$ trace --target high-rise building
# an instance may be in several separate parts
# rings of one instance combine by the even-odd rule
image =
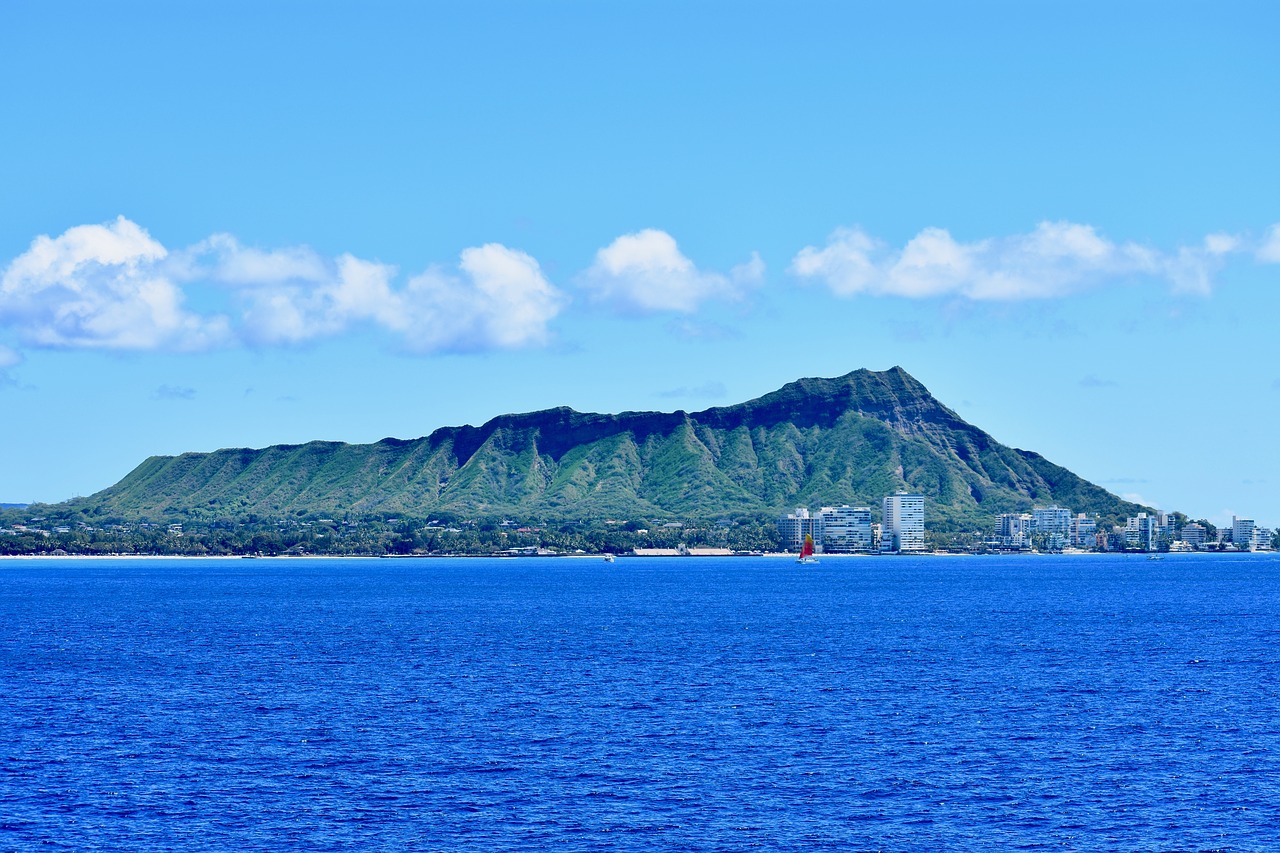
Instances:
[[[1031,531],[1033,523],[1032,515],[1024,513],[1006,513],[997,517],[996,537],[992,545],[997,548],[1011,550],[1028,550],[1031,546]]]
[[[926,550],[924,534],[924,496],[899,492],[894,495],[885,497],[882,504],[883,512],[881,551],[890,552],[921,552]]]
[[[1231,540],[1239,550],[1253,550],[1255,546],[1255,531],[1256,525],[1254,520],[1241,518],[1233,516],[1232,523],[1232,535]]]
[[[852,507],[844,505],[837,507],[823,507],[819,512],[823,549],[829,553],[849,553],[870,552],[875,546],[874,532],[871,509],[867,507]]]
[[[1184,525],[1181,530],[1181,540],[1196,549],[1200,548],[1206,540],[1207,534],[1206,528],[1198,523],[1192,522]]]
[[[1079,548],[1095,548],[1097,536],[1097,527],[1096,520],[1081,512],[1071,520],[1071,527],[1070,540],[1073,546]]]
[[[807,508],[801,507],[777,520],[777,528],[780,541],[783,548],[798,550],[802,547],[806,535],[812,536],[816,546],[820,546],[822,541],[821,529],[818,518],[812,517]]]
[[[1129,518],[1124,529],[1124,536],[1126,547],[1139,550],[1148,551],[1156,550],[1158,539],[1158,523],[1156,518],[1144,512],[1134,517]]]
[[[1054,505],[1049,507],[1039,508],[1034,508],[1032,514],[1032,532],[1044,536],[1045,540],[1044,546],[1051,550],[1061,550],[1068,543],[1071,533],[1071,513],[1069,509]]]

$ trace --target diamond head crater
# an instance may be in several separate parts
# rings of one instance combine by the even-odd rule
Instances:
[[[1101,527],[1143,510],[1031,451],[1009,447],[957,415],[903,369],[857,370],[836,378],[804,378],[751,401],[693,412],[581,413],[565,407],[496,417],[480,426],[442,426],[424,437],[355,444],[328,441],[150,457],[116,484],[86,498],[0,511],[1,546],[7,553],[372,554],[451,554],[625,552],[638,548],[692,547],[777,550],[777,517],[799,506],[879,506],[884,496],[905,492],[923,496],[930,547],[954,547],[989,530],[998,516],[1052,503],[1096,516]]]

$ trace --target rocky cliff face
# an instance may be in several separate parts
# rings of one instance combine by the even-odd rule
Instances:
[[[1052,502],[1112,518],[1138,509],[1036,454],[1005,447],[940,403],[916,379],[897,367],[883,372],[860,370],[834,379],[801,379],[753,401],[691,413],[627,412],[615,415],[581,413],[565,408],[499,416],[480,426],[442,427],[424,438],[355,445],[328,442],[150,458],[118,484],[83,501],[113,515],[191,518],[383,512],[421,517],[441,512],[533,518],[711,518],[725,515],[775,513],[793,505],[876,505],[883,496],[901,488],[925,494],[931,526],[974,529],[988,525],[995,514]]]

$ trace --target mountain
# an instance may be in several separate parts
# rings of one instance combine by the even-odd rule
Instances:
[[[921,383],[897,366],[881,373],[861,369],[834,379],[801,379],[753,401],[691,413],[627,412],[615,415],[582,413],[566,408],[499,416],[480,426],[445,427],[416,440],[387,439],[368,445],[322,442],[149,458],[113,487],[75,502],[93,514],[152,519],[183,517],[194,519],[354,514],[500,516],[519,518],[713,518],[729,515],[778,513],[790,507],[849,504],[877,506],[883,496],[902,489],[926,495],[927,524],[942,530],[988,527],[996,514],[1055,503],[1111,520],[1143,510],[1031,452],[1006,447],[936,400]]]

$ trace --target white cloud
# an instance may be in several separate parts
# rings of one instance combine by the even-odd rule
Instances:
[[[1280,263],[1280,223],[1276,223],[1269,228],[1257,251],[1256,256],[1259,261],[1265,263]]]
[[[216,234],[183,253],[188,264],[193,270],[188,276],[201,274],[231,285],[262,285],[294,281],[311,282],[323,280],[329,277],[332,267],[317,253],[308,247],[296,247],[267,251],[243,246],[230,234]]]
[[[241,333],[245,339],[256,344],[294,344],[341,333],[355,324],[366,322],[394,331],[403,331],[406,323],[401,297],[393,290],[391,283],[396,271],[389,266],[344,255],[330,263],[320,263],[304,277],[296,275],[258,281],[236,280],[238,298],[243,304]],[[269,264],[272,259],[259,253]]]
[[[168,251],[136,224],[122,217],[108,224],[75,226],[56,238],[41,236],[7,267],[0,282],[0,324],[14,326],[23,342],[35,346],[71,348],[195,350],[214,345],[227,337],[226,319],[218,316],[203,317],[183,309],[184,294],[162,269]]]
[[[688,314],[696,311],[703,302],[714,299],[736,300],[763,279],[764,263],[755,252],[748,261],[733,268],[728,275],[716,272],[699,270],[693,262],[680,252],[676,242],[670,234],[656,229],[646,229],[635,233],[621,236],[597,252],[594,264],[580,276],[582,283],[592,293],[594,301],[610,305],[617,310],[650,313],[668,311]]]
[[[459,266],[460,276],[437,267],[411,279],[404,293],[407,344],[412,350],[425,351],[441,350],[464,351],[493,348],[511,349],[543,344],[550,340],[549,322],[566,306],[567,298],[546,280],[536,260],[527,254],[498,244],[488,244],[462,251]]]
[[[497,243],[463,250],[456,272],[439,266],[411,278],[403,288],[394,287],[395,268],[345,254],[330,264],[304,249],[268,253],[252,250],[221,255],[214,274],[230,271],[240,299],[244,301],[243,325],[246,338],[258,344],[292,344],[335,335],[361,323],[402,336],[406,350],[418,352],[508,349],[545,344],[550,338],[549,323],[559,314],[567,300],[543,275],[535,258]],[[261,274],[255,281],[249,273]]]
[[[946,229],[927,227],[897,251],[858,228],[838,229],[823,247],[806,246],[794,257],[789,271],[800,278],[819,280],[840,296],[863,294],[923,298],[952,295],[977,300],[1005,301],[1059,297],[1076,292],[1110,279],[1138,276],[1166,279],[1176,292],[1207,294],[1211,289],[1213,276],[1228,254],[1240,251],[1243,242],[1229,234],[1209,234],[1201,247],[1184,247],[1169,255],[1136,243],[1116,243],[1103,237],[1090,225],[1067,222],[1042,222],[1031,233],[967,242],[956,241]]]
[[[1241,248],[1242,241],[1234,235],[1223,233],[1216,233],[1205,236],[1205,251],[1212,255],[1223,255],[1237,251]]]
[[[435,267],[397,287],[395,267],[346,254],[330,259],[305,246],[268,250],[246,247],[230,234],[216,234],[188,248],[170,252],[135,223],[121,217],[108,224],[76,226],[57,238],[41,237],[6,269],[0,283],[0,326],[11,326],[28,346],[155,350],[193,350],[221,344],[291,345],[339,335],[361,326],[391,333],[412,351],[507,349],[544,344],[551,338],[549,326],[568,299],[547,280],[533,257],[494,243],[464,250],[456,270]],[[186,310],[184,286],[215,285],[203,291],[208,299],[227,303],[230,313],[197,314]],[[0,348],[0,371],[18,354]]]

